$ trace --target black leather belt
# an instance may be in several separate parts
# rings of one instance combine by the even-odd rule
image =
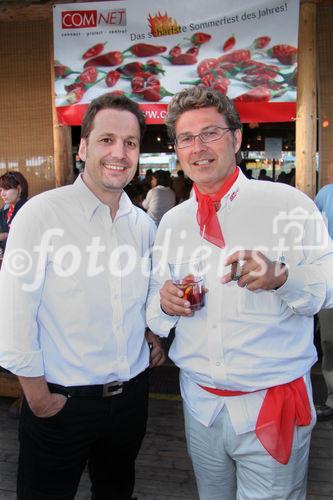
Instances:
[[[148,368],[139,374],[128,381],[113,381],[103,385],[66,386],[62,386],[57,384],[47,382],[51,391],[63,394],[69,397],[82,398],[100,399],[101,398],[115,396],[121,394],[132,385],[139,381],[142,377],[143,378],[148,375]]]

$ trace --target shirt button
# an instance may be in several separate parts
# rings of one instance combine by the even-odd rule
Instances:
[[[222,364],[220,362],[216,362],[216,366],[220,366]]]
[[[217,327],[217,324],[213,324],[212,327],[214,329],[218,328]]]

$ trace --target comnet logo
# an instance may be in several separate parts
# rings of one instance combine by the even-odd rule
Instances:
[[[97,10],[86,10],[84,11],[70,11],[62,12],[62,29],[67,29],[88,28],[92,28],[97,26]]]
[[[94,28],[100,25],[107,25],[126,26],[126,9],[112,9],[107,11],[87,10],[65,11],[61,12],[62,25],[62,29],[75,29]]]

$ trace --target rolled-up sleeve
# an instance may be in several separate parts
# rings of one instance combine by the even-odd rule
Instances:
[[[302,248],[303,258],[296,265],[291,263],[288,267],[288,278],[284,285],[274,292],[284,301],[285,301],[295,314],[300,314],[311,316],[317,313],[321,308],[333,308],[333,243],[328,233],[327,228],[321,215],[311,200],[307,200],[307,207],[309,215],[304,224],[303,236],[300,244]]]
[[[44,374],[43,354],[40,348],[37,316],[40,303],[44,277],[46,256],[43,256],[41,251],[36,251],[36,246],[40,245],[42,231],[35,213],[39,211],[35,204],[30,208],[28,202],[20,211],[14,219],[8,239],[3,264],[0,273],[0,315],[1,321],[0,348],[0,365],[15,374],[30,377],[40,376]]]
[[[172,316],[168,315],[161,309],[159,292],[166,280],[170,279],[170,275],[167,261],[165,258],[168,254],[166,245],[165,244],[165,234],[169,229],[168,223],[165,223],[166,218],[162,218],[162,220],[157,231],[152,254],[152,267],[146,313],[147,324],[152,331],[160,336],[166,337],[179,320],[179,316]]]

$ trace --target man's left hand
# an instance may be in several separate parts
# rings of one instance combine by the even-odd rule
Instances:
[[[147,341],[150,348],[150,362],[149,367],[152,368],[161,365],[165,362],[166,358],[165,354],[160,337],[159,337],[149,330],[146,330],[145,337]]]
[[[248,290],[253,291],[260,289],[265,290],[272,290],[280,287],[287,281],[287,270],[285,265],[277,261],[271,261],[259,251],[247,250],[235,252],[226,258],[225,266],[235,264],[240,261],[244,262],[240,269],[240,272],[237,280],[238,286],[247,288]],[[236,279],[231,271],[222,278],[222,283],[227,283]]]

